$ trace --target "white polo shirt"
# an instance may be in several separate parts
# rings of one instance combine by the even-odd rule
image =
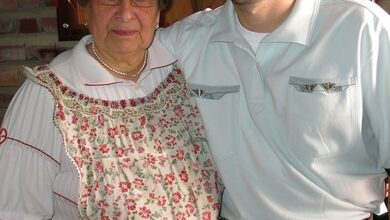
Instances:
[[[384,198],[384,187],[385,169],[390,167],[390,21],[388,14],[367,0],[297,0],[286,22],[262,40],[255,53],[237,29],[234,9],[230,0],[219,9],[197,13],[158,33],[159,38],[179,60],[179,65],[185,74],[199,105],[212,151],[226,187],[222,211],[224,217],[235,220],[314,220],[354,220],[367,218],[370,212],[375,212]]]

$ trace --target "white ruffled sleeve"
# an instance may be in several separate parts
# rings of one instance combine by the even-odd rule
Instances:
[[[6,113],[0,133],[0,219],[9,220],[17,219],[18,220],[51,219],[53,214],[53,194],[52,189],[55,176],[59,169],[61,150],[63,146],[61,136],[53,122],[54,101],[50,92],[45,88],[27,79],[15,96]]]

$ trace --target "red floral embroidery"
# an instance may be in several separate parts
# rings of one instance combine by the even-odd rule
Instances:
[[[72,124],[76,124],[77,123],[79,118],[76,116],[72,116]]]
[[[136,101],[135,100],[131,100],[130,103],[131,106],[134,107],[137,105]]]
[[[96,164],[96,169],[99,173],[103,173],[104,171],[104,165],[101,161],[97,161]]]
[[[120,129],[120,134],[125,135],[123,136],[128,136],[129,135],[127,127],[124,125],[120,125],[119,131]]]
[[[145,180],[138,178],[136,178],[133,183],[134,183],[134,187],[140,189],[142,189],[145,185]]]
[[[186,204],[185,207],[187,211],[188,214],[190,215],[194,213],[195,211],[195,207],[194,206],[190,204]]]
[[[127,209],[130,211],[134,211],[136,208],[136,204],[135,200],[131,199],[129,199],[126,201]]]
[[[118,128],[109,128],[108,133],[108,135],[112,138],[114,138],[117,134],[118,136],[119,131],[118,133]]]
[[[169,147],[173,147],[177,145],[176,137],[170,134],[168,134],[165,139],[167,141],[165,142]]]
[[[104,145],[101,145],[99,149],[100,151],[100,153],[104,154],[108,153],[110,149],[107,144],[102,144]]]
[[[183,169],[180,173],[179,175],[181,180],[186,183],[188,182],[189,178],[187,171]]]
[[[82,131],[87,131],[89,128],[89,120],[85,118],[83,121],[81,126],[80,127]]]
[[[147,120],[146,116],[142,116],[139,118],[140,124],[140,126],[145,126],[146,122],[147,124]]]
[[[169,175],[166,175],[164,179],[165,179],[165,181],[168,185],[172,185],[175,180],[175,176],[171,173],[167,174]]]
[[[66,120],[65,119],[65,115],[63,111],[60,111],[56,113],[56,118],[62,121]]]
[[[140,131],[136,131],[132,133],[132,138],[136,141],[138,141],[144,138],[144,134]]]
[[[120,104],[122,108],[126,108],[127,105],[126,102],[127,104],[126,100],[122,100],[121,99]]]
[[[157,203],[158,205],[163,207],[164,206],[165,206],[167,200],[166,197],[162,196],[159,196],[157,199]]]
[[[151,210],[146,207],[142,207],[140,210],[139,215],[143,218],[149,218],[151,214]]]
[[[179,161],[180,161],[184,160],[185,154],[185,153],[183,149],[179,149],[178,151],[177,149],[177,152],[175,156]]]
[[[98,114],[99,113],[99,109],[97,108],[91,108],[89,112],[90,113],[94,115]]]
[[[116,151],[116,155],[119,157],[122,157],[124,155],[125,151],[123,147],[119,147]]]
[[[157,160],[155,156],[151,154],[147,154],[147,160],[149,164],[155,164]]]
[[[200,153],[201,148],[199,144],[193,144],[193,151],[195,155],[196,153],[196,155]]]
[[[121,192],[128,192],[131,187],[131,183],[127,182],[121,182],[119,186],[121,190]]]
[[[211,212],[209,211],[205,211],[207,212],[202,213],[202,220],[211,220]]]
[[[175,113],[176,117],[180,120],[184,117],[184,108],[183,110],[182,106],[180,106],[175,109]]]
[[[82,167],[83,166],[83,162],[81,158],[79,157],[75,157],[73,158],[78,167]]]
[[[114,191],[115,187],[114,186],[110,184],[106,184],[104,187],[104,191],[109,195],[112,195]]]
[[[1,128],[0,131],[0,144],[4,143],[7,139],[8,135],[8,133],[6,129],[5,128]]]
[[[175,203],[179,203],[180,202],[182,198],[182,194],[180,192],[176,192],[174,193],[173,194],[172,201]]]
[[[105,209],[109,206],[108,203],[104,200],[100,200],[98,203],[98,207],[101,209]]]
[[[178,212],[175,216],[175,220],[185,220],[186,218],[186,214],[182,212]]]

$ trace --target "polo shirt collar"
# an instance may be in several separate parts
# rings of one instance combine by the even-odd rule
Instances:
[[[319,6],[319,0],[296,0],[296,1],[290,14],[286,20],[273,32],[264,38],[263,42],[281,42],[296,43],[304,45],[309,44],[310,36],[314,28],[315,21],[317,17]],[[227,0],[225,4],[221,9],[220,14],[217,18],[216,23],[216,30],[211,38],[212,42],[230,42],[239,43],[243,40],[235,26],[236,19],[235,18],[235,13],[233,4],[231,0]]]
[[[236,30],[236,24],[235,26],[236,18],[236,17],[233,4],[231,0],[227,0],[224,5],[224,6],[219,9],[220,10],[219,14],[216,18],[215,30],[212,36],[211,37],[211,42],[239,42],[243,40],[239,33],[239,30]]]
[[[78,74],[78,78],[84,85],[88,86],[107,85],[119,83],[126,83],[129,81],[127,80],[116,77],[111,74],[95,59],[89,54],[85,46],[90,43],[92,39],[91,35],[87,35],[80,40],[73,49],[72,56],[74,63],[75,72]],[[177,61],[177,59],[173,57],[157,38],[155,38],[148,50],[149,50],[148,58],[146,67],[142,72],[139,81],[142,80],[149,75],[152,71],[154,69],[170,65]]]

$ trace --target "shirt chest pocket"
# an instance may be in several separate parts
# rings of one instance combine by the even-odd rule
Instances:
[[[307,161],[311,161],[317,158],[322,157],[339,155],[350,150],[352,146],[351,142],[354,138],[354,130],[358,111],[357,96],[357,91],[355,78],[325,80],[317,79],[308,79],[296,77],[291,77],[289,81],[288,110],[288,129],[290,142],[289,147],[293,154],[302,160]]]
[[[189,88],[191,92],[191,95],[195,97],[198,106],[200,110],[210,148],[214,159],[217,161],[224,160],[236,154],[238,142],[238,121],[239,87],[238,85],[221,86],[211,86],[196,84],[189,84]]]

